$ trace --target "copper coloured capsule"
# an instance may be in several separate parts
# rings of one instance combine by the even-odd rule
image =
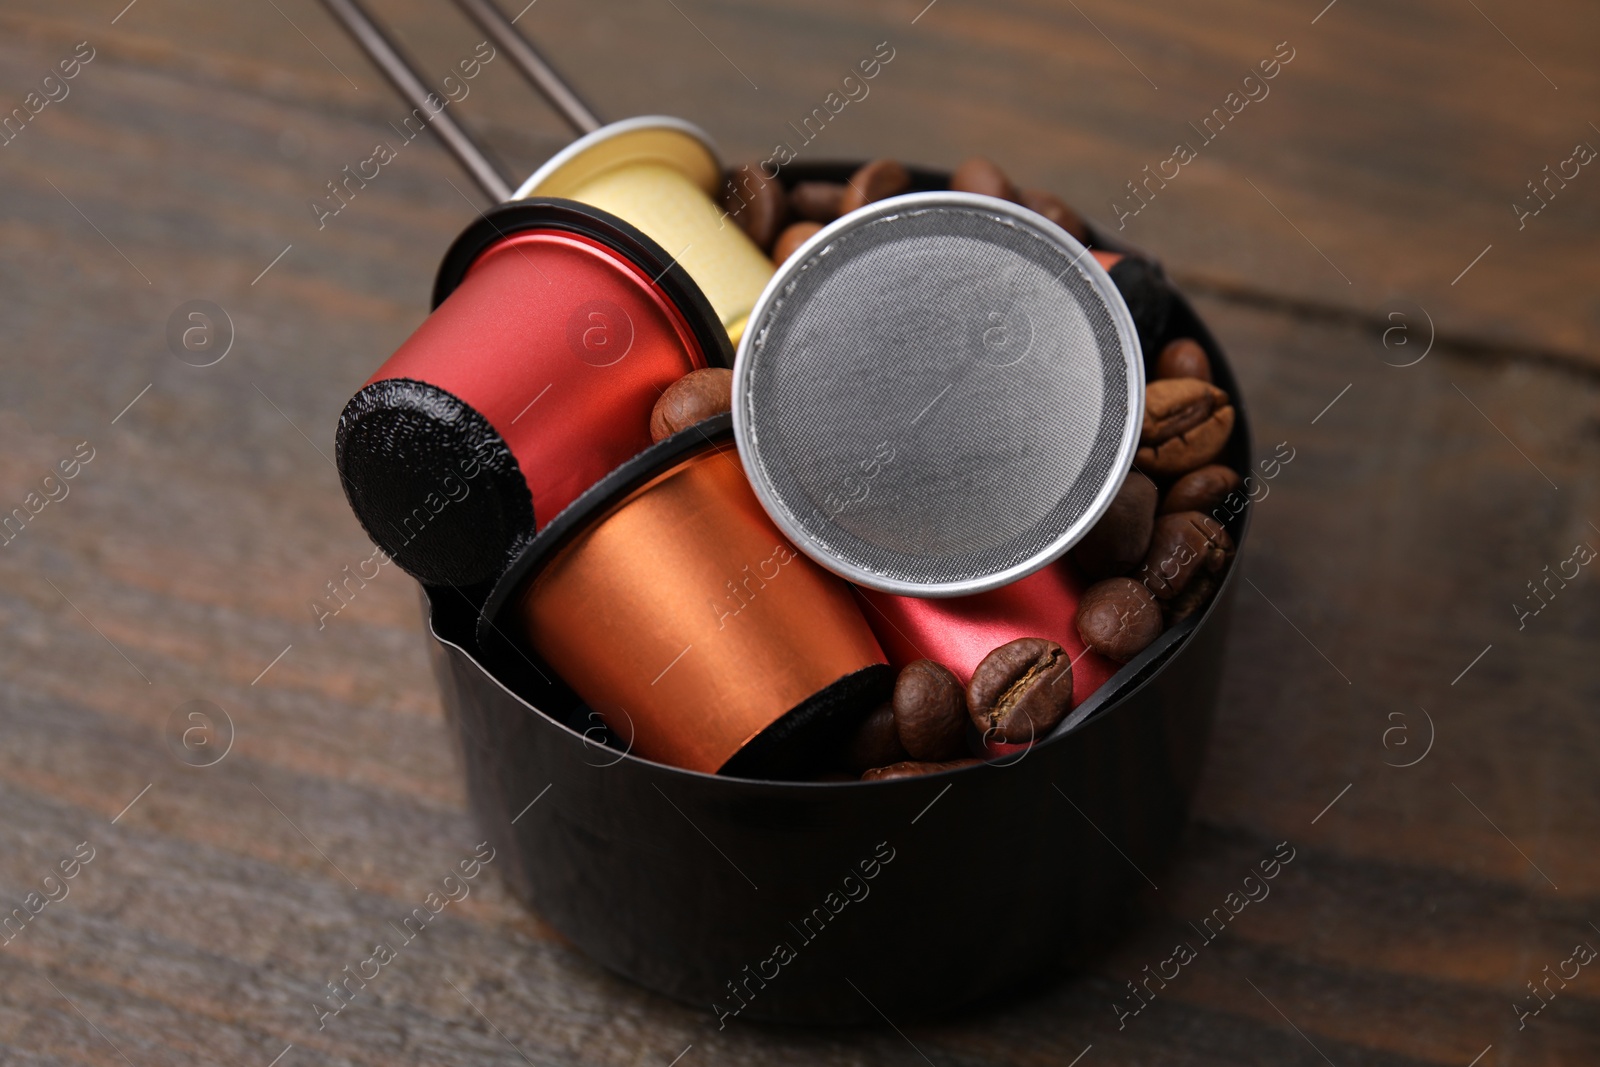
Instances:
[[[794,550],[763,512],[735,456],[726,415],[653,446],[595,487],[529,546],[489,599],[479,637],[488,642],[499,631],[524,634],[529,644],[620,736],[631,737],[636,756],[695,771],[762,777],[809,773],[840,746],[865,707],[883,701],[893,681],[882,652],[845,584]]]

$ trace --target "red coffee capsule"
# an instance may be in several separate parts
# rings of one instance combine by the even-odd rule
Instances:
[[[1022,637],[1042,637],[1060,644],[1073,660],[1073,707],[1081,704],[1118,670],[1119,665],[1087,649],[1075,626],[1078,602],[1086,585],[1068,560],[1059,560],[1043,569],[999,589],[957,598],[919,599],[858,587],[857,592],[866,605],[865,615],[896,671],[918,658],[930,658],[950,668],[965,686],[974,670],[993,649]]]
[[[337,434],[337,461],[346,496],[368,535],[406,571],[429,585],[467,585],[492,580],[533,533],[604,475],[650,445],[650,408],[666,386],[693,369],[731,364],[729,340],[700,290],[668,253],[628,223],[595,208],[569,201],[532,199],[495,207],[458,237],[442,263],[435,288],[433,313],[345,406]]]

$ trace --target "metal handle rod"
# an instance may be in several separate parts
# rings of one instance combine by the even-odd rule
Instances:
[[[544,57],[491,0],[456,0],[457,5],[489,35],[495,43],[506,51],[524,75],[579,135],[586,134],[599,128],[603,123],[566,81],[558,74]]]
[[[427,125],[487,195],[498,203],[511,199],[513,188],[507,179],[466,131],[445,111],[435,109],[426,102],[430,96],[439,99],[421,80],[408,61],[356,0],[323,0],[324,5],[341,23],[372,61],[376,64],[405,100],[425,115],[430,115]]]

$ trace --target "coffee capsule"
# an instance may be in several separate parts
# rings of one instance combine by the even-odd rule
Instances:
[[[723,414],[669,437],[613,472],[540,532],[496,585],[479,620],[480,643],[491,651],[519,638],[573,688],[633,754],[679,768],[744,777],[783,777],[808,770],[841,742],[865,710],[891,691],[894,677],[848,586],[795,550],[760,508],[734,452],[729,415]]]
[[[693,124],[673,117],[645,116],[614,122],[580,138],[548,160],[513,194],[518,198],[533,196],[562,197],[593,205],[630,222],[668,251],[698,284],[736,345],[752,307],[775,267],[737,224],[718,208],[715,197],[723,179],[723,169],[709,136]]]
[[[1041,637],[1060,644],[1073,661],[1073,706],[1081,705],[1121,666],[1086,648],[1075,626],[1078,603],[1087,584],[1068,560],[1060,560],[1027,577],[998,589],[963,597],[935,599],[912,598],[863,588],[857,591],[867,607],[864,614],[896,670],[917,659],[931,659],[950,668],[965,686],[976,666],[994,649],[1022,637]]]
[[[370,537],[404,569],[428,585],[469,585],[494,579],[531,534],[617,465],[649,446],[648,419],[654,401],[669,384],[695,368],[730,363],[730,344],[698,287],[661,247],[627,223],[585,204],[527,199],[492,209],[458,237],[443,261],[434,291],[434,312],[346,405],[336,434],[338,467],[349,502]]]
[[[831,223],[790,256],[762,293],[740,345],[734,368],[734,422],[740,455],[755,491],[780,529],[812,559],[861,586],[917,597],[965,596],[1004,586],[1049,565],[1095,524],[1131,467],[1142,418],[1144,375],[1134,324],[1112,281],[1081,244],[1046,218],[1008,201],[965,193],[927,192],[881,200]]]
[[[1109,276],[1128,306],[1147,362],[1152,364],[1162,350],[1173,301],[1173,292],[1160,265],[1152,260],[1138,256],[1096,249],[1092,255]],[[1146,377],[1150,376],[1151,366],[1146,366]]]

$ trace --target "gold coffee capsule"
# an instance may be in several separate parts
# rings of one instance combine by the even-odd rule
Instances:
[[[752,307],[774,269],[772,261],[717,207],[716,195],[723,171],[708,135],[690,123],[672,117],[646,116],[611,123],[577,140],[542,165],[514,194],[514,198],[538,196],[572,199],[598,207],[634,225],[672,254],[700,287],[736,345]]]

